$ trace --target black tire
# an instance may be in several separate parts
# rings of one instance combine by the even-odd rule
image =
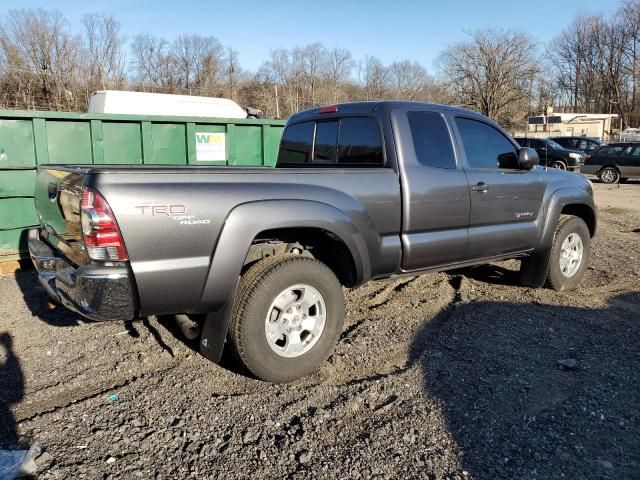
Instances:
[[[620,174],[618,170],[614,167],[609,166],[605,167],[598,172],[598,177],[601,182],[607,184],[617,184],[620,180]]]
[[[232,318],[229,330],[229,346],[233,348],[236,358],[256,377],[269,382],[283,383],[292,381],[316,371],[332,352],[342,330],[345,311],[344,297],[340,283],[333,272],[324,264],[313,258],[288,254],[269,257],[255,263],[243,275],[240,281],[232,312]],[[326,307],[326,313],[324,327],[314,344],[305,352],[293,358],[287,358],[274,351],[268,340],[265,329],[266,319],[272,304],[282,291],[299,284],[303,284],[313,287],[321,295]]]
[[[549,288],[558,291],[572,289],[578,285],[588,266],[590,255],[590,247],[591,239],[589,230],[586,224],[581,218],[567,215],[561,217],[555,232],[553,244],[550,252],[547,276],[547,284]],[[579,235],[583,250],[579,266],[575,272],[570,277],[562,272],[560,261],[562,252],[562,248],[563,242],[571,235]]]
[[[553,168],[555,168],[561,170],[567,170],[567,165],[563,160],[557,159],[553,159],[550,166]]]

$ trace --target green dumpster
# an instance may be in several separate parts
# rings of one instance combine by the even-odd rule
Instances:
[[[52,163],[61,164],[163,164],[273,166],[276,161],[279,142],[285,122],[275,120],[231,119],[192,117],[174,117],[0,110],[0,261],[18,258],[26,253],[26,230],[38,223],[33,204],[33,188],[37,165]]]

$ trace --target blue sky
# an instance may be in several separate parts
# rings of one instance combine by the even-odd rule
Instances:
[[[329,47],[339,46],[350,50],[356,60],[372,54],[386,63],[401,59],[418,60],[432,73],[439,53],[447,44],[465,38],[465,31],[487,27],[515,28],[526,31],[542,44],[550,39],[571,21],[579,9],[591,12],[613,12],[619,2],[612,0],[541,0],[526,3],[516,0],[378,1],[320,0],[314,2],[285,0],[273,1],[245,0],[225,1],[157,0],[153,2],[137,2],[133,0],[0,0],[0,19],[9,9],[41,7],[58,10],[65,15],[75,30],[84,12],[113,13],[122,24],[123,33],[129,38],[138,33],[149,33],[170,39],[183,32],[216,36],[222,43],[238,50],[243,68],[257,69],[273,48],[303,45],[318,41]]]

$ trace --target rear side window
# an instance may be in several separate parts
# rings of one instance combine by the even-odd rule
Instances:
[[[433,112],[409,112],[407,115],[417,159],[421,164],[432,167],[450,169],[456,169],[456,163],[450,135],[447,127],[443,118],[439,113]]]
[[[377,120],[369,117],[355,117],[333,120],[301,123],[288,126],[285,130],[281,142],[278,157],[278,165],[292,164],[331,165],[341,164],[345,166],[383,166],[384,160],[382,138]]]
[[[623,151],[623,147],[619,146],[606,146],[601,148],[596,152],[594,152],[598,155],[607,156],[614,156],[621,155]]]
[[[457,117],[456,122],[461,137],[468,163],[471,168],[486,169],[517,169],[518,165],[517,152],[513,144],[502,133],[492,126],[483,122],[461,117]]]
[[[311,156],[314,132],[315,122],[306,122],[298,124],[290,125],[284,131],[280,146],[278,157],[278,163],[283,164],[307,163],[311,161]]]
[[[343,118],[340,122],[338,148],[338,163],[342,164],[359,165],[383,165],[384,160],[381,133],[378,123],[374,118],[363,117],[361,118],[353,118]]]
[[[523,147],[528,147],[528,139],[526,138],[517,138],[515,139],[518,144]]]
[[[338,121],[330,121],[328,122],[318,122],[316,125],[316,134],[313,161],[320,163],[336,163],[337,151],[338,125],[339,125]]]

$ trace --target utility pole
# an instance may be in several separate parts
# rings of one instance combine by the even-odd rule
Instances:
[[[275,95],[276,113],[276,119],[280,119],[279,101],[278,96],[278,90],[277,83],[274,84],[275,88]]]
[[[612,130],[613,132],[612,125],[612,106],[615,102],[617,105],[617,102],[610,100],[609,101],[609,110],[608,121],[609,125],[608,126],[608,141],[610,142],[612,139]]]
[[[611,135],[612,127],[611,129],[612,111],[612,103],[610,99],[609,101],[609,121],[608,130],[609,128],[608,140],[611,141]]]

